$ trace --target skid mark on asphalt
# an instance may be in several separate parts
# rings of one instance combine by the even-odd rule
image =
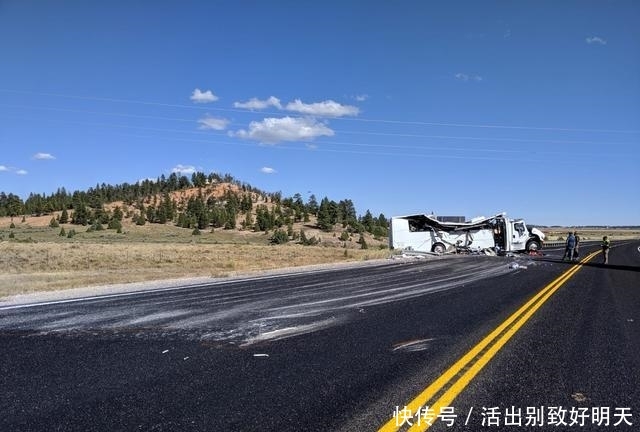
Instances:
[[[406,300],[454,288],[480,280],[513,272],[502,260],[453,260],[425,265],[408,265],[377,269],[368,272],[348,273],[340,278],[328,278],[324,275],[302,275],[232,283],[198,288],[197,294],[187,290],[136,296],[108,301],[90,301],[47,305],[42,307],[2,311],[0,317],[0,329],[76,335],[80,334],[123,335],[134,333],[139,336],[166,337],[173,335],[180,338],[227,343],[239,346],[279,339],[321,330],[356,319],[361,319],[367,308],[388,303]],[[425,343],[399,349],[408,351],[428,348]]]
[[[427,350],[431,346],[431,342],[437,339],[433,338],[429,338],[427,339],[420,339],[402,342],[395,344],[392,349],[393,352],[399,352],[397,351],[408,352],[415,352]]]

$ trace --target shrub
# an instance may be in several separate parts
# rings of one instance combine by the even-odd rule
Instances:
[[[10,227],[12,229],[16,228],[16,227],[15,223],[11,222]]]
[[[122,228],[122,224],[120,220],[115,218],[111,220],[108,225],[108,229],[120,229]]]
[[[14,239],[15,237],[14,231],[13,233],[12,231],[9,235],[10,240],[11,239]]]
[[[349,237],[349,233],[347,231],[343,231],[339,239],[339,240],[344,241],[348,241],[350,236]]]
[[[286,232],[282,230],[278,229],[279,230],[275,230],[272,236],[269,240],[271,244],[283,244],[288,242],[289,238]]]
[[[66,236],[66,232],[64,228],[65,227],[62,227],[59,233],[59,236],[62,237]]]
[[[300,230],[300,243],[303,245],[307,246],[311,246],[315,245],[319,243],[319,241],[315,236],[310,238],[307,238],[304,230]]]
[[[201,235],[201,231],[196,227],[192,232],[192,235]]]
[[[363,235],[361,235],[358,241],[359,245],[360,243],[361,249],[368,249],[368,246],[365,239]]]
[[[73,238],[76,234],[76,233],[75,229],[72,229],[68,232],[67,237],[68,238]]]
[[[54,218],[53,217],[50,221],[49,225],[51,228],[55,228],[59,227],[59,225],[58,221]]]
[[[135,219],[135,223],[140,226],[145,225],[146,221],[145,217],[141,212]]]

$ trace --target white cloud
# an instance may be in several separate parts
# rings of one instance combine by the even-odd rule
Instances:
[[[18,175],[25,175],[29,173],[25,170],[10,166],[0,165],[0,172],[9,172],[14,173]]]
[[[220,98],[213,94],[211,90],[207,90],[203,92],[200,89],[196,88],[193,92],[190,98],[194,103],[208,103],[216,101]]]
[[[199,119],[198,122],[200,124],[199,129],[225,130],[229,123],[228,119],[212,117],[207,115],[203,118]]]
[[[187,166],[180,164],[178,164],[173,168],[171,172],[176,174],[185,175],[192,174],[196,172],[196,168],[193,166]]]
[[[260,171],[265,174],[273,174],[278,172],[273,168],[269,167],[262,167]]]
[[[369,97],[370,96],[366,94],[362,94],[361,95],[357,95],[356,94],[355,99],[360,102],[366,101]]]
[[[589,44],[593,44],[606,45],[607,43],[607,41],[599,37],[595,36],[591,37],[588,37],[584,40]]]
[[[250,123],[249,130],[239,130],[235,132],[231,132],[229,135],[241,138],[255,140],[265,144],[275,144],[284,141],[307,141],[312,140],[320,136],[334,136],[334,131],[325,125],[312,118],[293,118],[288,116],[283,118],[266,118],[260,122],[254,121]]]
[[[455,76],[456,79],[465,82],[472,81],[479,82],[484,81],[482,77],[478,75],[470,75],[463,73],[456,73]]]
[[[344,116],[355,116],[359,114],[359,108],[353,106],[340,104],[332,100],[329,100],[321,102],[308,104],[303,103],[300,99],[296,99],[295,101],[288,103],[285,110],[313,116],[339,117]]]
[[[240,108],[254,110],[259,110],[267,108],[271,106],[279,109],[283,109],[281,103],[279,99],[271,95],[267,100],[260,100],[256,98],[252,98],[246,102],[235,102],[234,105],[235,108]]]
[[[54,156],[48,153],[44,153],[38,152],[40,153],[36,153],[33,157],[33,159],[40,160],[52,160],[56,159]]]

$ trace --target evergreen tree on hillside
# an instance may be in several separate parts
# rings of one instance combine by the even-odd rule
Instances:
[[[156,209],[153,205],[149,205],[146,209],[146,219],[151,223],[156,223],[157,221]]]
[[[189,180],[186,176],[181,176],[178,180],[178,190],[186,189],[191,187],[191,184]]]
[[[207,178],[205,174],[201,172],[196,172],[192,174],[192,178],[191,181],[194,187],[200,188],[205,187],[207,182]]]
[[[22,200],[19,196],[9,193],[10,194],[3,199],[5,211],[7,216],[14,217],[24,213],[24,204]]]
[[[341,218],[338,222],[342,223],[345,228],[348,226],[355,226],[357,220],[357,216],[355,207],[351,199],[346,199],[340,201],[338,205],[339,209],[339,213]]]
[[[319,206],[316,198],[314,194],[312,194],[309,198],[306,207],[308,213],[314,216],[317,216],[319,208]]]
[[[253,207],[253,203],[250,194],[244,194],[240,203],[240,210],[242,213],[246,213],[251,211]]]
[[[113,211],[112,215],[112,219],[115,220],[122,221],[124,216],[122,209],[118,206],[116,206]]]
[[[274,222],[272,218],[272,213],[268,209],[267,205],[258,205],[256,209],[256,226],[255,231],[267,231],[271,230],[274,226]]]
[[[242,223],[242,228],[245,229],[253,229],[254,225],[254,222],[253,217],[251,211],[247,211],[245,215],[245,218]]]
[[[329,231],[332,229],[333,225],[330,210],[330,204],[329,199],[326,197],[322,199],[322,200],[318,209],[317,218],[317,222],[318,228],[324,231]]]
[[[93,215],[93,219],[96,223],[101,224],[108,224],[110,219],[110,216],[108,212],[101,206],[97,208],[96,208]]]
[[[65,208],[67,207],[63,208],[62,213],[61,212],[59,223],[64,224],[68,223],[69,221],[69,215],[67,209]]]
[[[365,214],[361,219],[360,222],[364,225],[364,229],[368,232],[373,232],[374,222],[373,216],[369,210],[367,210]]]
[[[73,215],[72,223],[76,225],[86,225],[90,222],[91,214],[86,206],[83,202],[79,202],[75,205]]]
[[[227,210],[227,219],[225,224],[224,229],[235,229],[236,227],[237,221],[236,223],[237,214],[235,210],[231,209],[232,210]]]
[[[225,226],[227,221],[227,212],[225,208],[216,204],[213,208],[212,206],[210,213],[211,217],[211,223],[214,228],[221,228]]]

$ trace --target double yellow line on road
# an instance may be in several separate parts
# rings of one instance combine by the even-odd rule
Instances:
[[[457,396],[508,341],[553,294],[580,269],[580,265],[575,265],[545,287],[475,346],[438,378],[405,406],[407,411],[413,415],[417,414],[421,408],[428,406],[431,412],[437,415],[442,407],[449,407]],[[402,426],[402,419],[392,418],[380,428],[378,432],[397,432]],[[426,421],[413,418],[412,425],[407,431],[414,432],[427,430],[430,426]],[[588,255],[580,261],[580,264],[586,263],[600,252],[596,251]],[[429,403],[437,395],[439,396],[434,402]]]

